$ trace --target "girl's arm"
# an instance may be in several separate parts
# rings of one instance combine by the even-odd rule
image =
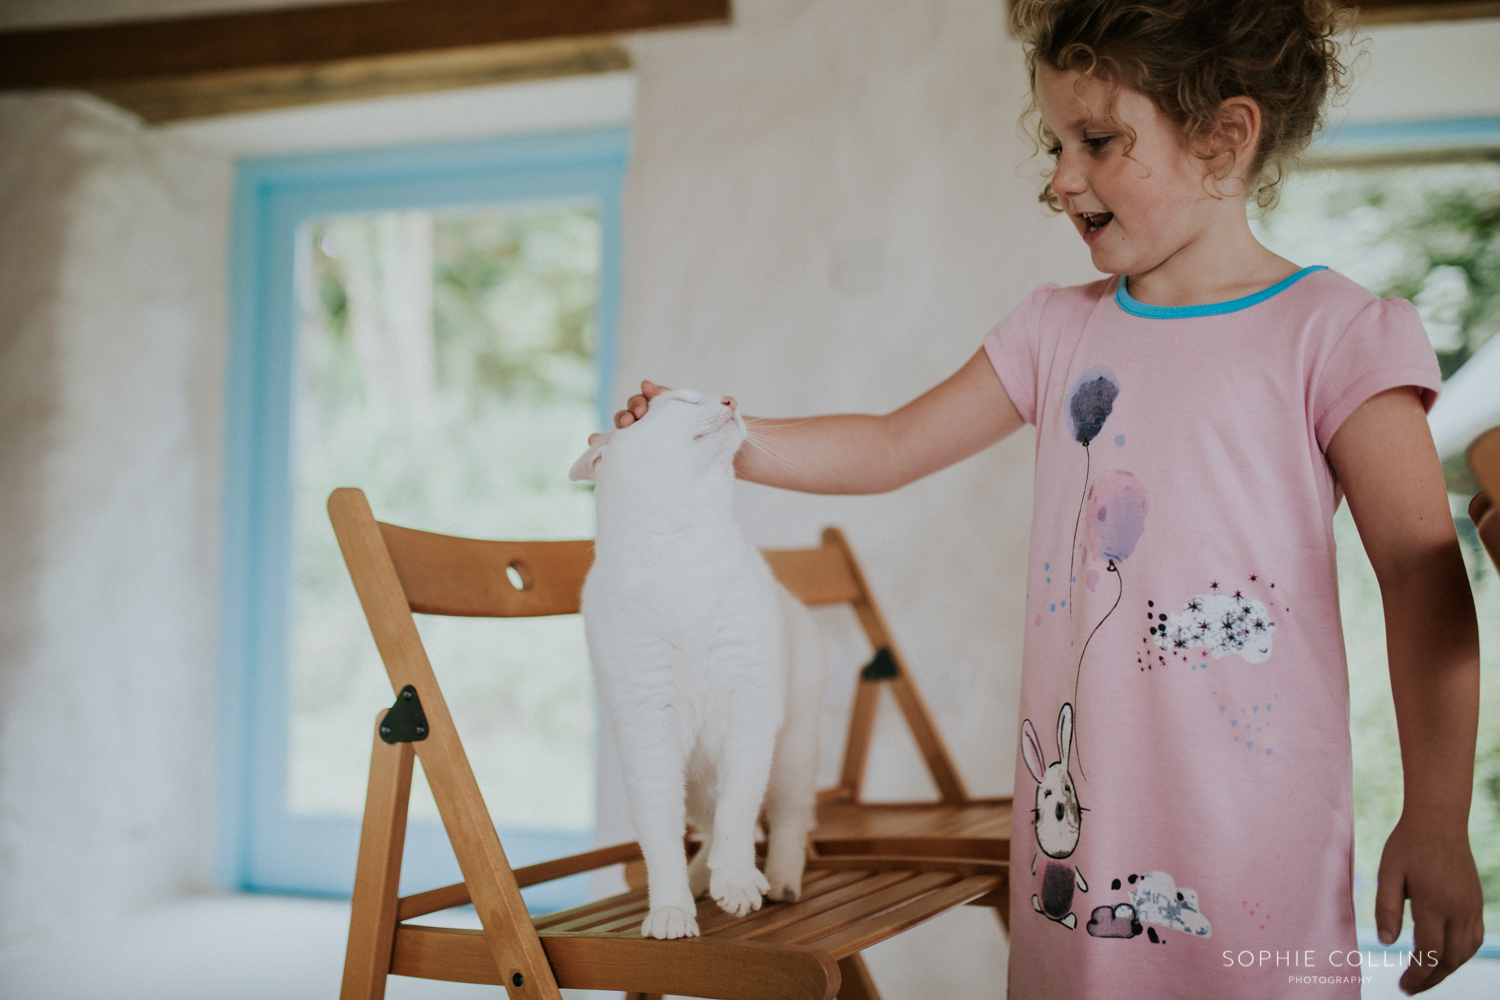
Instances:
[[[1380,584],[1386,625],[1389,667],[1401,748],[1404,796],[1402,813],[1381,857],[1375,915],[1382,942],[1392,943],[1400,931],[1404,900],[1410,897],[1417,953],[1437,952],[1437,965],[1412,963],[1400,981],[1408,993],[1431,988],[1475,953],[1483,939],[1483,897],[1467,835],[1478,721],[1479,647],[1474,605],[1451,516],[1441,468],[1416,390],[1406,387],[1378,394],[1355,411],[1335,434],[1327,451]]]
[[[889,491],[968,457],[1014,432],[1023,422],[982,348],[953,376],[896,411],[885,416],[846,414],[796,419],[747,419],[750,433],[735,462],[738,477],[767,485],[815,493],[862,494]],[[665,390],[647,381],[614,421],[622,427],[645,415],[651,397]]]

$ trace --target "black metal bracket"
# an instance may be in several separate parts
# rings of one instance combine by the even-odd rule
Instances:
[[[424,741],[430,730],[414,685],[407,685],[401,691],[392,707],[383,718],[379,727],[380,739],[389,744]]]
[[[881,647],[870,662],[862,668],[860,675],[862,681],[872,681],[891,680],[900,676],[900,669],[891,652],[889,647]]]

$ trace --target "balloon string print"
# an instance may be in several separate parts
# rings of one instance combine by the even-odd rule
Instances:
[[[1072,704],[1078,705],[1081,671],[1085,655],[1094,636],[1119,606],[1123,593],[1123,577],[1114,561],[1110,560],[1107,567],[1107,572],[1115,574],[1119,585],[1116,601],[1090,632],[1081,651],[1075,675],[1075,691]],[[1082,761],[1081,746],[1081,739],[1074,754],[1080,776],[1086,777]]]
[[[1084,486],[1080,496],[1080,502],[1075,520],[1075,525],[1070,552],[1068,599],[1068,606],[1070,618],[1075,607],[1075,601],[1073,591],[1073,583],[1076,578],[1074,567],[1076,560],[1078,532],[1087,495],[1091,468],[1091,455],[1088,442],[1085,441],[1086,466]]]
[[[1119,383],[1112,371],[1105,367],[1096,367],[1084,372],[1069,395],[1068,412],[1072,437],[1085,447],[1086,466],[1084,482],[1070,550],[1068,607],[1070,615],[1074,606],[1072,585],[1076,576],[1074,569],[1077,557],[1077,539],[1084,506],[1089,491],[1091,468],[1090,443],[1099,433],[1112,411],[1113,405],[1120,392]]]
[[[1092,556],[1107,559],[1107,572],[1115,574],[1118,582],[1118,592],[1114,603],[1091,631],[1080,653],[1075,675],[1074,712],[1079,712],[1082,666],[1093,637],[1117,609],[1123,596],[1123,576],[1120,571],[1120,564],[1132,554],[1144,530],[1146,514],[1149,510],[1149,500],[1143,485],[1132,473],[1122,470],[1104,472],[1087,492],[1088,528],[1088,548]],[[1080,750],[1083,741],[1079,738],[1075,752],[1080,774],[1084,774]]]

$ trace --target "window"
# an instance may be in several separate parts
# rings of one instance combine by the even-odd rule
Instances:
[[[1479,617],[1482,659],[1482,703],[1469,836],[1485,889],[1487,927],[1500,927],[1500,583],[1465,512],[1476,487],[1461,456],[1473,434],[1443,434],[1439,428],[1500,425],[1500,396],[1491,390],[1475,393],[1461,386],[1500,357],[1500,166],[1493,153],[1500,144],[1500,121],[1471,121],[1346,129],[1344,151],[1362,154],[1356,162],[1333,160],[1290,177],[1278,207],[1256,225],[1269,247],[1298,264],[1327,264],[1381,296],[1405,296],[1416,305],[1440,360],[1446,395],[1433,414],[1434,431],[1446,453],[1444,469]],[[1347,507],[1342,505],[1335,518],[1342,613],[1349,664],[1354,770],[1356,917],[1362,928],[1372,926],[1376,877],[1384,842],[1402,810],[1402,771],[1387,669],[1384,625],[1379,588]],[[1465,138],[1466,151],[1432,151],[1443,139]],[[1493,935],[1483,954],[1500,957]],[[1370,156],[1368,147],[1379,144],[1387,152]]]
[[[592,496],[566,475],[587,434],[603,419],[598,386],[607,385],[614,353],[613,319],[618,295],[619,189],[627,154],[624,129],[474,143],[245,162],[238,174],[225,497],[223,673],[225,739],[220,871],[223,882],[245,888],[347,895],[352,885],[374,714],[394,699],[337,549],[323,504],[336,485],[361,486],[382,520],[473,537],[586,537],[592,534]],[[584,849],[593,839],[595,723],[586,651],[577,617],[527,622],[419,618],[419,624],[489,806],[515,865]],[[460,878],[424,781],[415,783],[402,882],[426,888]],[[558,883],[527,899],[543,910],[581,900],[586,886]]]

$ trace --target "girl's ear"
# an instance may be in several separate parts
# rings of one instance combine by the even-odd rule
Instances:
[[[1210,174],[1220,185],[1234,178],[1242,186],[1248,185],[1261,138],[1262,116],[1258,103],[1250,97],[1239,96],[1228,99],[1221,105],[1212,133],[1203,138],[1200,153],[1211,164]]]
[[[593,480],[595,467],[600,459],[607,444],[614,432],[610,431],[592,436],[590,446],[575,462],[570,470],[569,479],[573,481]]]

